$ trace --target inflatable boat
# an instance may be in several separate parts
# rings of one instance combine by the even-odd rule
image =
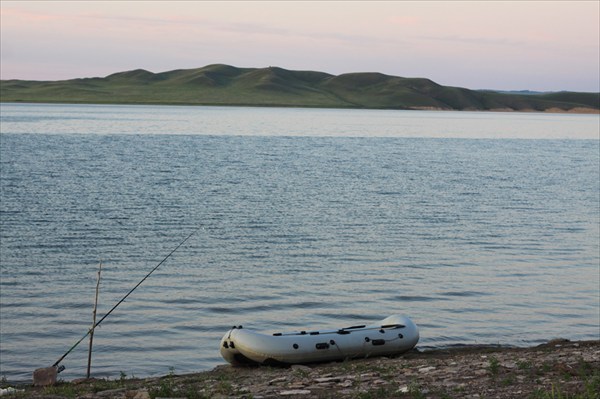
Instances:
[[[230,363],[237,364],[254,363],[272,365],[296,364],[322,362],[376,356],[387,356],[400,354],[410,350],[417,344],[419,337],[418,327],[407,317],[399,315],[393,315],[373,325],[358,325],[339,329],[320,331],[306,331],[283,333],[265,334],[238,326],[234,327],[225,334],[221,341],[220,351],[223,358]]]

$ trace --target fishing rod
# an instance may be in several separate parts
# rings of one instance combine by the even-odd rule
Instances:
[[[200,229],[204,227],[200,226],[191,233],[181,242],[163,259],[159,263],[139,282],[109,311],[96,323],[89,330],[84,336],[80,339],[61,357],[51,366],[56,367],[66,356],[82,342],[89,334],[93,332],[96,327],[101,324],[104,319],[105,319],[134,291],[157,269],[175,252],[191,237]]]

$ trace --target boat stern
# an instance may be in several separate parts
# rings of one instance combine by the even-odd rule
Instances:
[[[228,362],[233,364],[239,362],[236,360],[236,356],[239,357],[240,353],[238,349],[235,346],[234,340],[235,332],[239,328],[235,326],[225,334],[221,340],[220,345],[220,352],[222,357]]]

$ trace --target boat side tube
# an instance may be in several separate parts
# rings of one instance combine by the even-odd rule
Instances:
[[[418,343],[419,335],[417,326],[406,316],[395,315],[389,317],[374,325],[359,325],[336,330],[316,331],[309,332],[305,331],[285,333],[278,333],[270,335],[239,327],[234,327],[224,335],[221,341],[221,354],[225,360],[233,364],[244,363],[275,364],[297,364],[329,361],[376,356],[389,356],[403,353],[413,348]]]

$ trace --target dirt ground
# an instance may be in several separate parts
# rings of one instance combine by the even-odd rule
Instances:
[[[600,399],[600,341],[578,341],[555,340],[546,344],[531,348],[469,347],[427,351],[413,351],[398,357],[362,359],[308,366],[298,365],[286,368],[264,367],[235,367],[224,365],[207,372],[184,375],[172,374],[161,378],[106,380],[78,380],[43,388],[17,387],[20,391],[4,397],[23,397],[52,399],[69,398],[103,399],[200,398],[293,398],[350,398],[354,399],[381,398],[587,398]]]

